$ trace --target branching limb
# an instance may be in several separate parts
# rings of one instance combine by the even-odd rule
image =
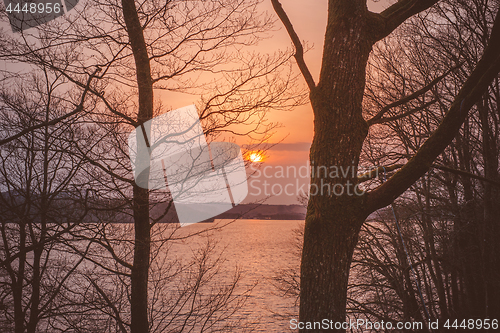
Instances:
[[[98,67],[90,76],[84,88],[85,88],[80,99],[79,105],[72,111],[60,117],[54,119],[47,122],[43,122],[33,126],[29,127],[14,135],[0,141],[0,146],[22,137],[24,135],[42,127],[54,125],[82,111],[84,106],[85,98],[90,89],[90,85],[92,80],[100,70]]]
[[[380,110],[377,114],[366,122],[370,125],[388,121],[387,120],[381,121],[383,116],[391,109],[407,103],[415,99],[429,91],[431,89],[439,82],[451,72],[456,69],[462,65],[460,65],[450,69],[440,76],[431,81],[431,82],[422,88],[415,92],[400,99],[399,100],[387,105]],[[411,112],[413,113],[417,111]],[[396,118],[398,119],[402,117]]]
[[[386,123],[389,122],[404,118],[420,111],[424,110],[433,104],[437,102],[438,101],[434,99],[429,102],[419,107],[415,108],[403,113],[390,117],[386,117],[380,118],[374,121],[373,122],[371,118],[369,122],[368,121],[369,125]]]
[[[441,123],[432,135],[425,142],[410,161],[389,180],[373,191],[367,194],[366,208],[371,212],[386,206],[405,191],[416,181],[430,169],[434,160],[453,140],[466,118],[470,109],[483,95],[500,71],[500,10],[495,19],[488,45],[481,59],[474,70],[466,81],[451,105],[449,110]]]
[[[296,60],[298,66],[308,86],[311,91],[316,87],[314,80],[304,60],[304,52],[302,44],[291,23],[286,13],[282,7],[281,3],[277,0],[271,0],[274,9],[280,19],[284,25],[290,37],[295,48],[295,52],[294,56]]]
[[[395,170],[400,168],[404,165],[402,164],[393,164],[395,165],[385,166],[380,166],[368,172],[362,174],[357,177],[359,182],[364,182],[373,179],[377,177],[381,174]]]
[[[96,89],[89,88],[88,91],[99,98],[105,105],[111,113],[112,113],[124,119],[129,123],[135,127],[137,127],[138,123],[130,117],[112,107],[110,103],[106,99],[103,94],[95,90]],[[57,71],[66,78],[73,83],[82,88],[84,87],[82,83],[72,77],[65,71],[56,67],[49,65],[53,70]]]
[[[500,182],[478,175],[462,170],[452,168],[438,164],[432,164],[432,168],[441,170],[447,172],[470,178],[476,179],[482,181],[487,182],[495,186],[500,186]],[[396,164],[388,166],[380,166],[368,172],[358,175],[358,182],[364,182],[375,178],[382,174],[396,170],[402,168],[405,164]]]
[[[96,281],[92,278],[91,277],[87,277],[87,279],[92,285],[98,293],[103,299],[108,307],[112,310],[114,315],[112,316],[115,320],[119,328],[119,331],[125,333],[129,331],[125,328],[125,324],[120,315],[120,312],[113,301],[109,298],[105,291],[101,288],[99,286]]]
[[[466,177],[471,178],[477,179],[478,180],[487,182],[495,186],[499,186],[500,188],[500,182],[491,179],[465,171],[452,168],[437,164],[433,164],[432,167],[436,169]]]
[[[440,0],[400,0],[379,14],[376,14],[378,19],[380,20],[381,26],[376,36],[376,40],[380,40],[387,36],[405,21],[412,16],[425,10],[435,4]]]

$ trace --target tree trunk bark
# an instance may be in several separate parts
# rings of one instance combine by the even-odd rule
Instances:
[[[149,332],[148,309],[148,279],[150,255],[150,245],[149,200],[149,190],[141,188],[134,184],[133,191],[133,205],[135,240],[134,246],[134,257],[131,275],[131,333],[142,333]],[[150,64],[142,27],[139,19],[134,0],[122,0],[123,14],[135,62],[139,104],[137,119],[139,125],[153,118],[153,91]],[[149,152],[142,151],[137,154],[138,159],[149,159]],[[149,180],[149,174],[145,175]]]
[[[500,200],[500,189],[484,181],[484,207],[483,211],[484,221],[484,231],[479,241],[483,243],[482,247],[484,267],[485,283],[485,293],[483,301],[485,308],[485,312],[481,314],[485,318],[498,318],[500,315],[500,292],[498,286],[500,279],[500,247],[497,242],[500,236],[500,227],[498,222],[500,214],[500,208],[498,204]],[[498,166],[499,166],[498,156],[499,148],[497,144],[498,137],[491,128],[495,127],[489,123],[493,121],[495,110],[488,106],[488,96],[486,93],[482,103],[478,108],[482,129],[482,149],[484,164],[484,174],[487,179],[499,180]],[[495,90],[495,86],[492,86],[492,90]]]
[[[322,68],[318,85],[311,91],[310,98],[315,118],[314,123],[315,131],[310,153],[311,169],[311,187],[305,225],[301,272],[300,311],[299,320],[305,323],[320,322],[325,319],[335,322],[344,322],[346,313],[347,286],[352,255],[357,242],[360,229],[368,214],[364,208],[364,195],[357,185],[357,169],[362,145],[368,131],[368,126],[362,115],[362,101],[365,84],[365,73],[368,57],[372,44],[366,36],[366,20],[360,19],[365,13],[366,7],[357,8],[354,4],[344,12],[345,8],[330,8],[330,10],[340,10],[335,14],[329,13],[330,20],[325,37],[325,44]],[[322,332],[322,328],[302,331]],[[337,332],[346,332],[343,328]]]
[[[150,236],[149,213],[149,197],[148,190],[134,185],[134,225],[135,233],[134,258],[131,275],[131,333],[144,333],[149,332],[148,307],[148,281],[150,250]]]
[[[343,212],[333,207],[328,210],[330,214],[322,216],[313,208],[308,210],[304,235],[304,243],[301,268],[300,312],[299,321],[304,322],[320,322],[325,319],[335,322],[344,322],[346,314],[347,290],[350,266],[354,249],[358,239],[359,230],[365,219],[356,214],[356,204],[347,203],[351,210],[344,209]],[[301,330],[301,332],[322,332],[321,328],[313,330]],[[348,216],[352,213],[355,218]],[[341,333],[346,330],[337,330]]]
[[[19,246],[19,251],[21,254],[19,257],[19,261],[17,275],[9,266],[9,272],[11,276],[14,308],[15,333],[25,333],[25,327],[24,320],[25,318],[23,308],[23,288],[22,288],[24,280],[25,273],[26,253],[26,225],[24,221],[20,221],[19,226],[20,235]],[[4,239],[4,244],[7,244],[5,237]]]

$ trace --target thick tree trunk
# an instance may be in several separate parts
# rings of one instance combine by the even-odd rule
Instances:
[[[310,156],[312,169],[311,190],[306,219],[301,270],[300,313],[300,331],[321,332],[323,328],[308,328],[314,322],[320,322],[325,319],[340,322],[344,322],[349,268],[361,225],[368,214],[389,204],[429,170],[433,161],[454,138],[472,106],[485,91],[490,83],[500,72],[500,19],[497,15],[490,37],[490,42],[478,64],[459,92],[442,122],[413,158],[385,183],[367,195],[358,195],[352,190],[358,181],[356,175],[362,145],[369,127],[362,116],[362,100],[364,91],[366,64],[372,45],[389,34],[408,18],[432,6],[439,0],[400,0],[378,15],[367,10],[365,0],[328,0],[328,15],[320,77],[317,86],[304,60],[302,44],[289,19],[278,0],[271,0],[273,7],[286,29],[295,47],[295,57],[298,66],[311,92],[310,97],[315,117],[314,124],[315,131]],[[323,176],[318,168],[336,168],[344,172],[335,179],[329,174]],[[338,329],[340,333],[346,329]]]
[[[150,250],[150,236],[149,213],[149,195],[147,190],[134,185],[134,219],[135,237],[134,258],[131,276],[131,333],[144,333],[149,332],[148,309],[148,281]]]
[[[26,226],[25,222],[21,221],[19,223],[19,229],[20,233],[19,238],[19,252],[21,253],[19,257],[17,275],[12,268],[13,267],[8,267],[9,274],[11,275],[14,310],[15,333],[24,333],[25,331],[24,319],[25,319],[22,302],[23,300],[23,287],[26,258]],[[7,240],[3,234],[4,238],[4,244],[7,244]]]
[[[367,215],[363,207],[364,197],[357,187],[357,168],[362,145],[369,127],[362,116],[362,101],[365,83],[365,69],[372,44],[365,35],[366,27],[363,19],[366,9],[361,2],[359,8],[353,3],[351,8],[330,8],[330,11],[338,10],[336,14],[329,13],[331,21],[325,37],[325,45],[321,76],[317,87],[312,90],[310,96],[315,118],[314,122],[315,132],[310,154],[311,166],[311,193],[307,211],[301,269],[300,322],[319,322],[325,319],[344,323],[346,311],[347,286],[352,255],[357,242],[360,229]],[[313,329],[306,332],[319,332],[323,329]]]
[[[344,322],[346,313],[347,287],[353,251],[358,240],[359,229],[364,221],[365,216],[360,216],[356,204],[352,202],[345,202],[345,209],[333,206],[325,210],[318,210],[312,207],[314,200],[310,200],[304,237],[301,271],[300,322],[320,322],[325,319],[335,322]],[[305,330],[309,332],[322,332],[320,328],[315,330]],[[326,211],[331,213],[325,214],[319,213]]]
[[[149,191],[134,184],[133,193],[133,205],[135,236],[134,258],[131,276],[131,333],[144,333],[149,331],[148,310],[148,280],[150,253],[150,242],[149,203]],[[122,6],[125,23],[135,62],[139,99],[139,108],[137,116],[137,120],[139,124],[149,120],[153,117],[153,91],[150,64],[142,27],[139,19],[134,0],[122,0]],[[149,160],[149,153],[145,151],[140,151],[137,156],[138,159],[145,159]],[[144,176],[149,178],[149,174]]]
[[[500,318],[500,292],[498,285],[500,278],[500,248],[498,240],[500,237],[500,224],[498,223],[500,214],[500,208],[498,204],[500,201],[500,188],[493,186],[490,183],[484,182],[484,230],[481,238],[484,266],[485,282],[485,296],[483,302],[485,309],[485,313],[480,314],[485,318]],[[487,94],[481,106],[478,108],[482,127],[482,148],[484,163],[484,174],[486,178],[498,181],[500,179],[498,171],[499,162],[498,157],[499,148],[496,142],[498,138],[492,129],[495,126],[490,124],[491,118],[495,119],[494,115],[489,116],[489,113],[497,112],[488,107]]]

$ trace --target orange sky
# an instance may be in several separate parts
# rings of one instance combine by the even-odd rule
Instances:
[[[269,141],[273,143],[281,142],[266,152],[267,158],[261,166],[287,166],[291,165],[300,166],[306,165],[308,160],[309,146],[313,136],[313,117],[310,105],[306,104],[289,111],[270,110],[268,114],[268,121],[276,123],[280,123],[281,127],[277,129],[275,134]],[[327,8],[327,0],[296,1],[286,0],[281,0],[282,4],[299,36],[310,49],[305,55],[306,62],[313,76],[317,82],[320,67],[321,55],[326,22]],[[290,40],[280,21],[276,20],[276,31],[271,32],[272,37],[262,41],[257,45],[256,50],[264,54],[271,54],[278,51],[283,51],[292,47]],[[170,109],[175,109],[196,103],[199,97],[192,95],[155,90],[155,96],[157,100],[161,100],[163,105]],[[369,0],[369,9],[378,12],[387,5],[387,0],[383,0],[376,2]],[[273,9],[270,0],[265,0],[261,5],[262,11],[276,17]],[[275,200],[271,200],[267,203],[297,203],[294,197]],[[235,138],[237,143],[243,146],[249,142],[247,138]],[[294,65],[294,69],[298,74],[298,69]],[[305,84],[301,77],[301,84]]]
[[[312,142],[313,132],[313,118],[311,106],[307,104],[288,111],[270,110],[267,117],[270,122],[282,124],[270,141],[274,143],[281,142],[267,153],[268,157],[265,163],[277,165],[288,164],[305,163],[308,158],[308,150],[307,143]],[[314,0],[307,2],[300,1],[280,0],[299,36],[310,49],[305,55],[306,62],[314,78],[318,80],[326,21],[327,9],[327,0]],[[262,53],[272,53],[282,50],[290,49],[292,45],[288,36],[279,19],[276,23],[276,31],[272,32],[273,36],[260,42],[256,49]],[[195,103],[197,97],[190,95],[184,95],[177,93],[167,93],[156,91],[156,97],[160,96],[161,100],[165,101],[165,105],[174,109]],[[370,10],[378,12],[387,6],[388,0],[383,0],[375,2],[368,0],[368,6]],[[261,10],[275,16],[270,0],[265,0],[261,5]],[[242,146],[249,143],[247,138],[235,138],[236,142]],[[283,143],[291,145],[294,150],[289,150]],[[294,70],[298,73],[298,69],[294,66]],[[305,82],[301,79],[301,83],[305,86]]]
[[[292,111],[270,111],[268,117],[270,121],[282,123],[282,127],[278,129],[271,141],[281,143],[270,149],[267,153],[268,158],[261,164],[261,169],[267,166],[270,174],[278,171],[277,167],[293,166],[297,169],[307,164],[309,152],[308,148],[313,136],[313,116],[311,106],[307,104],[296,108]],[[315,0],[308,2],[309,6],[300,1],[288,1],[282,0],[281,2],[300,38],[311,48],[305,55],[305,60],[314,78],[317,82],[320,69],[323,41],[326,23],[327,7],[327,0]],[[273,52],[279,49],[283,50],[292,46],[286,31],[282,27],[281,22],[277,22],[280,30],[275,33],[273,38],[264,41],[259,44],[262,52]],[[282,195],[267,199],[266,203],[290,204],[297,203],[295,196]],[[378,12],[387,7],[388,1],[369,2],[368,6],[371,11]],[[296,190],[298,185],[290,179],[275,179],[270,183],[285,185],[293,182],[294,186],[289,187]],[[264,1],[262,9],[274,14],[270,1]],[[251,194],[255,192],[251,187],[249,196],[246,201],[250,202],[256,198]],[[307,179],[299,177],[299,184],[306,183]],[[263,177],[255,185],[262,187]]]
[[[317,82],[319,75],[324,34],[326,25],[327,0],[314,0],[307,2],[309,6],[304,5],[305,2],[297,1],[290,1],[282,0],[281,2],[291,21],[298,35],[311,49],[305,55],[305,60],[316,82]],[[310,105],[304,105],[290,112],[284,112],[276,111],[270,112],[269,117],[271,121],[283,123],[275,137],[276,142],[280,141],[284,138],[284,143],[290,143],[311,142],[313,134],[313,117]],[[286,32],[282,27],[281,22],[277,22],[281,30],[276,32],[274,37],[261,43],[263,48],[273,51],[277,49],[285,49],[291,46],[290,40]],[[387,1],[377,1],[379,2],[368,1],[368,6],[371,11],[380,12],[386,5]],[[274,14],[270,1],[263,2],[263,9]],[[270,154],[269,162],[273,162],[274,159],[281,160],[284,156],[281,154]],[[292,159],[298,158],[296,151],[288,157]],[[307,154],[300,154],[300,159],[307,158]]]

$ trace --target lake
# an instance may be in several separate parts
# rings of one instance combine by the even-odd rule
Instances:
[[[255,328],[254,332],[288,332],[290,319],[298,317],[298,307],[294,305],[295,299],[291,297],[283,297],[275,286],[276,282],[272,278],[278,275],[281,269],[294,268],[299,269],[299,257],[294,246],[295,230],[302,228],[304,221],[288,220],[246,220],[242,219],[233,221],[225,220],[216,220],[215,223],[230,223],[219,230],[210,232],[210,238],[217,241],[217,253],[223,253],[225,260],[224,267],[228,281],[232,277],[236,266],[242,270],[242,278],[238,290],[244,290],[255,286],[242,308],[235,313],[236,317],[251,323]],[[176,242],[171,251],[181,256],[190,256],[195,247],[204,243],[207,237],[200,235],[181,242]],[[192,233],[204,230],[214,224],[211,223],[200,223],[181,228],[180,233]]]

